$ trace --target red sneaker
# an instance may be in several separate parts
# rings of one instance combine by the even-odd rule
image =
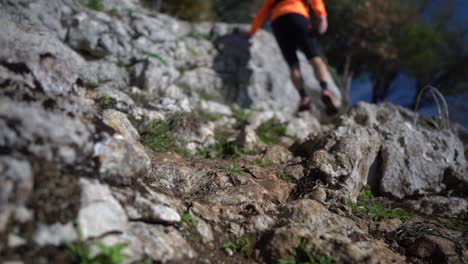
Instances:
[[[310,96],[306,96],[301,99],[301,102],[299,106],[298,112],[305,111],[309,111],[311,109],[310,104],[311,100]]]
[[[322,101],[324,104],[325,105],[327,114],[332,115],[338,113],[339,108],[337,103],[332,93],[328,90],[322,90]]]

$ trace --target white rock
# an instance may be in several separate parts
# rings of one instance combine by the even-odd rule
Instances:
[[[64,225],[58,223],[51,225],[46,225],[40,224],[33,236],[33,239],[36,244],[40,246],[51,245],[58,246],[68,241],[73,241],[78,238],[77,233],[72,223],[71,222]]]
[[[108,186],[100,184],[97,180],[90,180],[82,178],[80,182],[82,190],[81,207],[78,217],[78,224],[84,238],[97,237],[110,232],[122,232],[126,230],[128,222],[124,209],[112,195]]]

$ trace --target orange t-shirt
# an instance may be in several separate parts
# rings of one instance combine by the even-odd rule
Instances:
[[[283,15],[291,13],[296,13],[304,16],[310,18],[307,6],[304,0],[284,0],[275,5],[275,0],[265,0],[261,8],[252,23],[251,28],[250,35],[253,36],[262,25],[271,13],[271,21],[273,21],[277,18]],[[311,6],[315,14],[319,17],[327,16],[327,14],[323,0],[310,0]]]

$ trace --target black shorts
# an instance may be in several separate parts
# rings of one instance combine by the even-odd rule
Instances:
[[[278,43],[284,58],[290,67],[299,63],[299,61],[296,53],[297,49],[301,50],[305,55],[307,60],[320,55],[320,46],[317,40],[315,32],[313,31],[311,23],[309,19],[299,14],[291,13],[279,17],[273,21],[272,25],[275,37]]]

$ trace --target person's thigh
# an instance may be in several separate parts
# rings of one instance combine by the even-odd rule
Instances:
[[[273,29],[275,38],[280,48],[283,57],[288,64],[290,68],[295,65],[297,65],[299,61],[297,56],[296,51],[298,47],[298,33],[292,22],[293,22],[287,14],[285,17],[281,17],[276,20],[273,24]]]

